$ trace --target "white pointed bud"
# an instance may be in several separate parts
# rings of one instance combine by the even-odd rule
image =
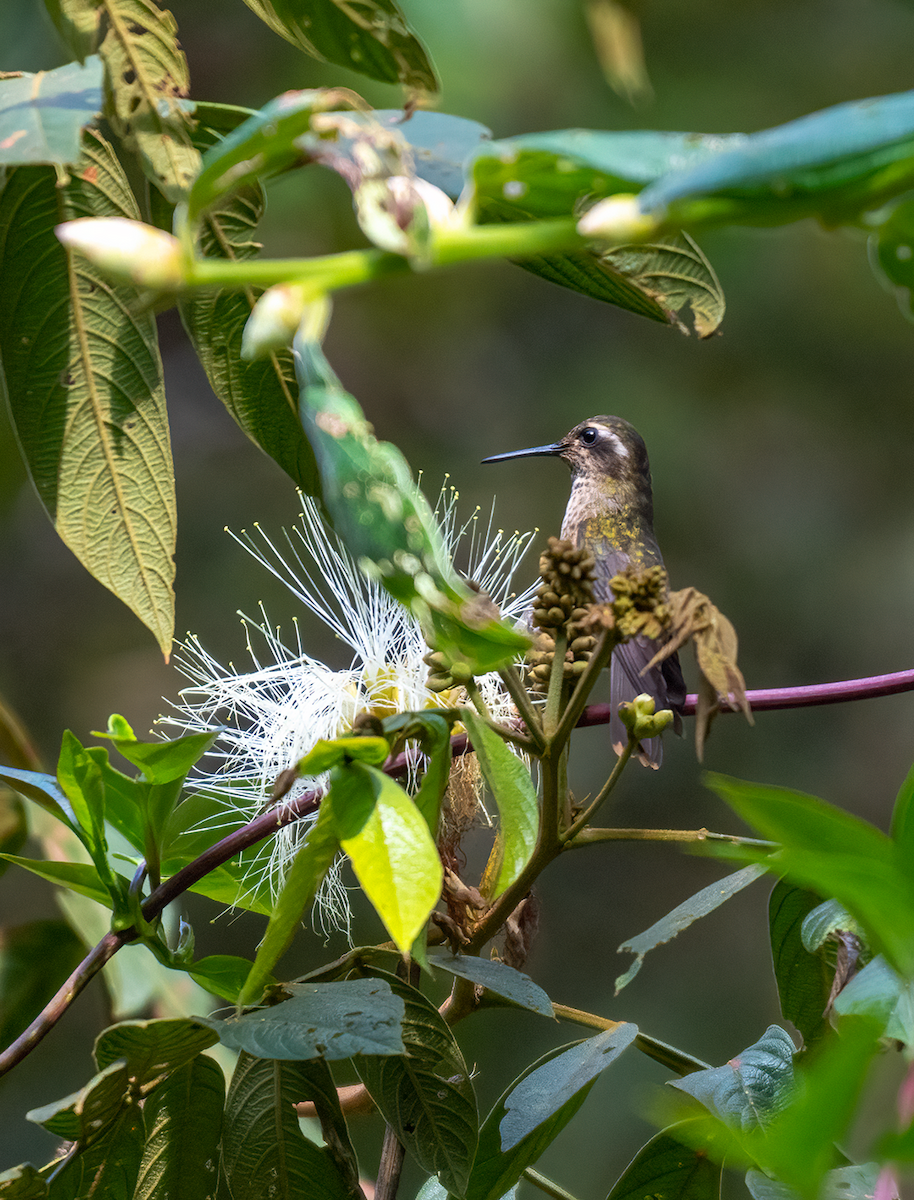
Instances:
[[[600,201],[587,211],[577,224],[577,230],[583,236],[607,241],[616,244],[645,240],[658,231],[658,223],[654,217],[641,211],[637,195],[620,193]]]
[[[179,241],[170,234],[142,222],[125,218],[79,218],[57,226],[55,230],[58,239],[67,247],[80,253],[114,281],[159,291],[174,291],[180,288],[184,278],[183,259]]]
[[[295,335],[301,328],[307,340],[318,342],[322,340],[330,318],[331,307],[329,298],[306,284],[286,283],[270,287],[257,301],[243,331],[241,357],[246,360],[258,359],[290,346]]]

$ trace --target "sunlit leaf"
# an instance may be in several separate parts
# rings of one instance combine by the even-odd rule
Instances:
[[[497,847],[498,861],[486,870],[487,893],[493,900],[515,881],[528,862],[535,848],[539,822],[538,800],[529,769],[486,724],[475,711],[467,707],[461,710],[461,720],[465,724],[485,778],[498,807],[500,820]]]
[[[250,960],[230,955],[211,955],[195,961],[186,968],[189,975],[202,988],[232,1003],[236,1003],[252,965]]]
[[[7,164],[45,163],[75,163],[79,157],[82,130],[101,109],[103,69],[100,58],[92,57],[82,66],[77,63],[69,63],[54,70],[35,74],[28,73],[0,80],[0,162]]]
[[[711,264],[696,243],[685,233],[663,241],[642,246],[625,246],[609,250],[599,257],[601,263],[611,268],[660,306],[673,319],[686,305],[690,306],[695,330],[699,337],[708,337],[716,331],[724,317],[725,300],[722,288]]]
[[[110,286],[82,255],[69,256],[52,231],[57,222],[88,216],[140,217],[122,170],[109,144],[91,130],[84,135],[82,158],[65,186],[58,188],[52,168],[22,167],[12,169],[0,197],[0,270],[6,283],[0,294],[0,348],[10,409],[33,481],[61,537],[88,570],[148,624],[166,655],[170,650],[173,627],[175,512],[172,466],[160,361],[153,315],[141,311],[135,288]]]
[[[146,1130],[146,1138],[133,1200],[173,1200],[178,1197],[211,1195],[215,1188],[225,1088],[222,1068],[211,1058],[202,1054],[172,1074],[146,1100],[143,1113]]]
[[[355,1054],[394,1055],[404,1053],[400,1027],[403,1016],[403,1003],[383,980],[353,979],[335,983],[300,983],[283,985],[292,999],[222,1020],[209,1019],[207,1023],[224,1045],[266,1058],[289,1060],[302,1060],[321,1056],[329,1060],[348,1058]]]

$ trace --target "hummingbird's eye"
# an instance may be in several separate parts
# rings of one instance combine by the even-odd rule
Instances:
[[[588,427],[583,430],[580,436],[583,443],[588,446],[592,445],[596,442],[598,435],[598,431],[592,427]]]

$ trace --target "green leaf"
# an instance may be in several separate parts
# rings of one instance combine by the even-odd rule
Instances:
[[[484,776],[498,808],[500,820],[498,843],[499,860],[494,871],[494,884],[487,873],[490,900],[497,898],[515,881],[529,861],[535,849],[539,823],[538,801],[528,767],[484,721],[473,709],[461,708],[461,720],[465,725]]]
[[[828,1027],[825,1012],[831,989],[831,982],[834,972],[824,945],[811,953],[804,945],[801,931],[805,917],[819,905],[820,899],[815,893],[792,885],[782,880],[776,884],[769,902],[769,925],[772,956],[782,1015],[793,1023],[802,1035],[806,1046],[812,1045],[822,1038]]]
[[[251,1200],[351,1200],[351,1195],[330,1154],[305,1138],[301,1133],[294,1105],[306,1094],[309,1084],[307,1066],[296,1062],[263,1060],[242,1052],[233,1076],[227,1099],[223,1130],[223,1166],[231,1195]]]
[[[98,866],[97,852],[103,854],[106,849],[104,822],[105,818],[105,792],[101,772],[97,764],[71,731],[65,730],[57,765],[57,777],[88,840],[87,844]]]
[[[793,881],[839,901],[865,928],[868,943],[888,956],[893,965],[905,974],[914,974],[914,887],[909,864],[902,862],[891,839],[869,823],[813,797],[783,789],[747,783],[714,774],[708,784],[747,822],[766,838],[782,841],[782,850],[764,860],[769,869]]]
[[[383,980],[353,979],[335,983],[284,984],[283,990],[291,994],[291,999],[224,1020],[208,1019],[206,1023],[224,1045],[266,1058],[288,1060],[301,1060],[319,1057],[329,1060],[344,1059],[356,1054],[396,1055],[404,1053],[400,1029],[404,1008],[403,1003]]]
[[[437,838],[441,803],[449,780],[452,760],[451,733],[452,722],[440,714],[427,712],[421,713],[408,712],[396,714],[384,720],[383,725],[386,736],[400,745],[404,741],[411,739],[417,740],[427,759],[419,788],[413,797],[414,803],[424,818],[433,838]]]
[[[382,82],[399,83],[413,92],[437,93],[439,86],[432,65],[422,44],[410,30],[398,5],[391,0],[365,0],[357,6],[338,0],[245,0],[249,7],[277,33],[313,57],[336,64]]]
[[[61,789],[55,776],[43,773],[0,765],[0,782],[4,783],[32,801],[62,823],[84,842],[85,835],[67,798]]]
[[[57,222],[88,216],[139,218],[138,209],[111,146],[94,131],[84,134],[82,158],[65,186],[57,187],[53,168],[19,167],[10,171],[0,197],[0,273],[7,282],[0,295],[0,349],[10,410],[32,479],[60,537],[99,581],[115,593],[154,633],[164,653],[170,652],[173,628],[175,512],[173,476],[160,360],[153,315],[142,309],[134,287],[111,287],[82,255],[69,256],[52,231]]]
[[[321,882],[335,860],[339,847],[333,815],[325,799],[303,845],[297,852],[290,867],[286,871],[281,891],[273,909],[266,932],[258,947],[256,957],[237,999],[240,1007],[258,1000],[277,963],[291,941],[305,911],[311,907]]]
[[[132,1200],[144,1143],[144,1128],[142,1114],[134,1104],[123,1108],[107,1128],[102,1136],[67,1159],[54,1176],[50,1194],[54,1200],[84,1200],[88,1197],[103,1197],[107,1200]]]
[[[44,0],[44,5],[59,35],[78,61],[83,63],[87,55],[92,54],[97,47],[99,28],[99,16],[98,7],[94,0]]]
[[[802,945],[811,953],[820,948],[833,933],[850,932],[862,940],[863,932],[848,911],[835,900],[821,902],[802,920],[801,931]]]
[[[834,1011],[840,1015],[861,1015],[881,1021],[884,1037],[895,1039],[907,1046],[914,1045],[914,981],[902,979],[880,956],[874,959],[850,979],[834,1000]]]
[[[739,1054],[723,1066],[694,1072],[681,1079],[669,1081],[670,1085],[692,1096],[728,1125],[741,1130],[768,1126],[792,1096],[794,1080],[793,1061],[795,1047],[788,1034],[780,1027],[771,1025],[760,1040]]]
[[[439,953],[429,956],[430,965],[447,971],[483,987],[492,994],[520,1007],[550,1018],[554,1016],[552,1004],[547,994],[526,975],[500,961],[459,954]]]
[[[464,677],[496,670],[527,649],[528,639],[498,619],[490,603],[470,590],[457,575],[449,559],[435,517],[413,481],[403,455],[391,444],[378,442],[356,401],[343,390],[318,343],[300,334],[293,345],[300,386],[300,413],[318,463],[323,499],[334,528],[362,570],[377,580],[419,619],[430,645],[444,655],[448,668]]]
[[[202,1054],[169,1076],[147,1099],[144,1106],[144,1117],[147,1133],[133,1200],[188,1200],[212,1194],[215,1189],[225,1089],[223,1070],[212,1058]]]
[[[384,737],[360,736],[352,736],[329,740],[319,739],[312,748],[297,764],[298,773],[303,776],[316,776],[347,762],[361,762],[369,765],[380,766],[385,762],[390,752],[389,742]]]
[[[182,1018],[124,1021],[103,1031],[95,1041],[94,1055],[100,1071],[117,1060],[124,1060],[134,1093],[138,1095],[146,1094],[172,1072],[181,1068],[203,1051],[218,1041],[217,1035],[201,1020]]]
[[[676,316],[687,304],[691,307],[695,331],[701,339],[711,336],[722,322],[726,307],[723,291],[711,264],[693,239],[684,233],[644,246],[625,246],[608,250],[600,256],[600,264],[613,270],[660,306],[668,322],[678,324],[685,332],[685,328]]]
[[[85,947],[67,923],[61,920],[37,920],[21,925],[4,927],[0,944],[0,1045],[6,1046],[28,1026],[84,957]]]
[[[914,200],[904,198],[879,225],[869,241],[870,260],[877,276],[891,288],[897,289],[897,298],[902,312],[910,319],[914,319]],[[909,800],[904,806],[907,811],[910,807]]]
[[[537,1074],[559,1060],[566,1060],[559,1067],[558,1082],[565,1093],[574,1088],[573,1080],[564,1069],[574,1064],[566,1055],[601,1038],[605,1047],[606,1035],[602,1034],[596,1038],[553,1049],[526,1069],[504,1094],[488,1115],[480,1130],[479,1145],[464,1200],[500,1200],[517,1182],[526,1168],[532,1165],[556,1138],[581,1107],[597,1077],[586,1070],[587,1061],[593,1066],[599,1063],[602,1054],[598,1045],[595,1058],[591,1047],[584,1051],[585,1061],[580,1087],[571,1091],[562,1104],[508,1150],[503,1150],[501,1126],[508,1113],[507,1106],[517,1089],[537,1075],[531,1100],[539,1112],[550,1107],[550,1099],[538,1085],[549,1077]],[[626,1025],[612,1032],[627,1037],[630,1029],[633,1038],[637,1031],[635,1026]]]
[[[172,203],[181,201],[200,168],[200,154],[191,144],[191,121],[180,100],[188,95],[189,79],[186,60],[176,38],[177,27],[172,15],[150,0],[103,0],[101,7],[109,23],[99,51],[105,64],[108,99],[106,114],[119,137],[130,147],[137,150],[145,173]]]
[[[902,860],[908,860],[914,852],[914,767],[912,767],[898,792],[893,809],[891,824],[890,835],[895,843]]]
[[[698,892],[640,934],[622,943],[617,952],[629,952],[636,956],[635,960],[626,972],[615,980],[615,995],[619,993],[638,973],[648,952],[668,942],[689,927],[694,921],[706,916],[765,873],[765,868],[761,866],[750,866],[712,884]]]
[[[119,1114],[127,1099],[130,1084],[129,1073],[125,1064],[116,1062],[106,1066],[79,1091],[64,1099],[29,1111],[26,1115],[27,1119],[41,1126],[56,1137],[87,1144],[98,1139]]]
[[[49,72],[27,73],[0,80],[0,162],[13,165],[30,163],[59,164],[75,163],[79,157],[82,130],[101,111],[103,70],[101,60],[93,56],[82,65],[72,62]]]
[[[241,957],[229,955],[209,955],[190,964],[185,968],[191,978],[201,987],[213,994],[233,1003],[237,1003],[239,996],[252,967],[250,960]]]
[[[90,864],[39,860],[35,860],[8,854],[0,855],[3,860],[17,865],[50,882],[88,897],[107,908],[112,908],[112,897],[95,866]],[[129,881],[119,875],[115,877],[121,879],[125,890]]]
[[[123,722],[129,735],[116,723],[124,719],[113,716],[109,721],[109,731],[95,736],[110,738],[114,746],[127,761],[141,769],[147,781],[153,784],[162,785],[183,780],[191,768],[216,740],[218,733],[204,732],[190,735],[172,740],[147,743],[137,740],[129,726]]]
[[[379,915],[396,946],[407,954],[440,898],[443,876],[441,861],[425,820],[403,788],[380,770],[364,763],[356,762],[335,768],[331,776],[331,791],[322,803],[331,807],[340,846],[349,858],[359,883]],[[367,813],[364,820],[352,822],[354,812]]]
[[[449,1191],[463,1195],[477,1148],[478,1122],[475,1096],[468,1069],[455,1038],[434,1005],[422,994],[394,976],[385,976],[390,987],[406,1004],[402,1028],[405,1053],[396,1057],[358,1057],[355,1067],[386,1121],[423,1169],[437,1174]]]
[[[143,811],[146,787],[142,781],[127,776],[112,766],[103,748],[89,748],[88,752],[97,764],[100,771],[105,794],[105,821],[119,832],[132,847],[141,853],[145,850]]]
[[[862,1165],[836,1168],[824,1174],[819,1200],[872,1200],[882,1165],[874,1162]],[[746,1173],[746,1186],[754,1200],[796,1200],[796,1191],[758,1171],[751,1170]]]
[[[48,1193],[48,1185],[36,1169],[29,1162],[0,1173],[0,1199],[5,1200],[44,1200]]]
[[[341,1107],[336,1085],[328,1065],[324,1059],[312,1059],[299,1064],[300,1075],[303,1087],[299,1100],[313,1103],[319,1120],[327,1152],[350,1191],[354,1200],[361,1200],[358,1163]]]
[[[657,1134],[642,1148],[610,1191],[608,1200],[643,1200],[647,1197],[661,1197],[665,1200],[720,1200],[721,1166],[710,1159],[705,1151],[691,1148],[676,1139],[676,1132],[680,1127],[675,1125]]]

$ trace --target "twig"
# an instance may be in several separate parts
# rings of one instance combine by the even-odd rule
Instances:
[[[531,737],[541,750],[544,745],[542,725],[539,713],[531,701],[529,694],[522,681],[516,667],[512,664],[499,672],[500,679],[514,702],[523,721]]]

